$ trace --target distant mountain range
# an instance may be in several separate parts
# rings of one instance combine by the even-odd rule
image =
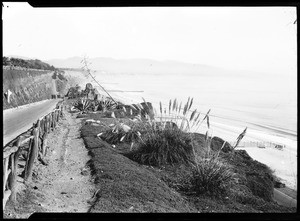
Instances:
[[[109,73],[120,74],[124,73],[125,74],[187,74],[191,75],[196,74],[207,75],[211,76],[212,75],[229,75],[239,77],[247,75],[250,76],[258,76],[262,74],[260,72],[256,72],[245,70],[231,70],[214,66],[193,63],[189,63],[171,60],[159,61],[151,59],[117,59],[105,57],[97,57],[95,58],[89,58],[88,61],[90,63],[89,68],[96,71],[101,71]],[[60,59],[56,59],[44,60],[42,61],[52,65],[56,68],[60,68],[81,69],[83,65],[81,62],[84,57],[75,56],[70,58]],[[26,60],[33,59],[39,59],[37,58],[31,58],[22,56],[12,55],[7,57],[21,58]],[[265,74],[273,76],[273,73],[262,73]]]
[[[139,74],[182,74],[186,73],[191,74],[203,74],[201,75],[216,73],[220,73],[225,71],[223,69],[211,66],[198,64],[187,63],[176,61],[166,60],[168,61],[160,61],[149,59],[117,59],[101,57],[87,59],[90,64],[89,68],[93,70],[102,71],[110,73],[114,73]],[[81,62],[83,58],[81,57],[72,57],[64,59],[55,59],[44,61],[58,68],[80,68],[84,65]]]

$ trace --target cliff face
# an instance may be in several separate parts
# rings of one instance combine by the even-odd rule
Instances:
[[[66,79],[62,79],[56,78],[55,71],[47,70],[42,70],[19,68],[12,68],[3,67],[3,110],[39,101],[47,99],[50,99],[52,94],[59,94],[63,97],[66,93],[66,90],[68,82]],[[11,94],[9,102],[5,94],[9,90]],[[53,93],[55,89],[58,93]],[[54,75],[56,79],[52,79]]]

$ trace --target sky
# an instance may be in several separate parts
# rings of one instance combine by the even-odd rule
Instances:
[[[66,8],[34,8],[26,3],[4,3],[2,18],[3,22],[3,56],[15,55],[46,60],[58,58],[66,58],[75,56],[102,57],[109,57],[117,59],[148,58],[162,61],[171,60],[210,65],[232,69],[255,71],[270,73],[281,73],[297,75],[297,25],[293,24],[296,19],[296,7],[142,7]]]

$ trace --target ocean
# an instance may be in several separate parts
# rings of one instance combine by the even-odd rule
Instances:
[[[192,106],[203,113],[211,109],[211,119],[223,122],[229,122],[235,125],[241,125],[259,127],[263,130],[271,130],[295,140],[297,139],[297,90],[296,81],[291,78],[286,79],[282,77],[276,76],[251,75],[247,74],[222,76],[216,75],[209,76],[180,74],[175,75],[161,74],[152,75],[148,74],[139,75],[137,74],[112,74],[100,72],[96,74],[98,81],[108,90],[113,90],[134,91],[132,92],[109,92],[115,97],[121,100],[134,103],[139,102],[143,102],[142,97],[147,101],[152,102],[157,109],[160,101],[167,106],[170,99],[176,99],[183,102],[187,101],[188,97],[192,97],[194,101]]]

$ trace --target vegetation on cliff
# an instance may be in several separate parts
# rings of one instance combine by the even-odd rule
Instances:
[[[16,58],[10,57],[12,58],[7,57],[3,57],[3,66],[9,66],[25,68],[36,69],[47,70],[51,70],[53,71],[57,69],[53,66],[41,61],[41,60],[36,59],[34,60],[26,60],[18,58]]]
[[[124,108],[98,111],[93,113],[88,111],[77,116],[84,118],[81,130],[81,135],[87,148],[90,152],[91,158],[90,165],[94,172],[95,184],[102,190],[96,194],[96,199],[92,207],[91,212],[104,211],[125,211],[129,208],[136,212],[148,212],[161,211],[165,212],[176,211],[189,212],[193,211],[204,212],[293,212],[294,209],[281,206],[273,201],[274,176],[271,170],[265,165],[254,160],[243,150],[236,150],[229,144],[220,138],[191,132],[187,129],[189,124],[195,123],[196,116],[184,117],[189,120],[185,125],[178,127],[173,124],[164,120],[158,115],[156,121],[147,117],[143,119],[141,115],[141,104],[136,104],[140,109],[134,116],[132,111],[128,111]],[[177,207],[175,203],[183,202],[187,207]],[[114,191],[107,192],[113,182]],[[191,100],[186,104],[187,108],[191,106]],[[196,122],[202,123],[203,119],[198,118]],[[149,203],[150,197],[156,203]],[[162,199],[168,199],[168,203],[163,202]],[[176,125],[182,125],[179,120]],[[159,182],[164,182],[163,188]],[[153,185],[158,188],[150,189]],[[209,121],[209,115],[205,119]],[[157,197],[151,197],[154,193]],[[113,204],[113,208],[108,207]]]
[[[62,71],[49,68],[46,63],[43,67],[41,66],[30,66],[36,69],[28,68],[23,68],[26,63],[15,63],[16,59],[13,59],[13,63],[16,65],[22,65],[20,66],[10,66],[8,69],[7,66],[3,66],[3,109],[6,109],[23,105],[47,99],[50,99],[53,92],[53,85],[55,85],[55,90],[64,97],[68,83],[68,80],[64,77],[64,73]],[[38,67],[43,68],[41,69],[37,69]],[[7,60],[6,63],[4,61],[3,63],[7,64]],[[10,95],[8,100],[8,94]],[[19,59],[21,61],[25,60]]]

